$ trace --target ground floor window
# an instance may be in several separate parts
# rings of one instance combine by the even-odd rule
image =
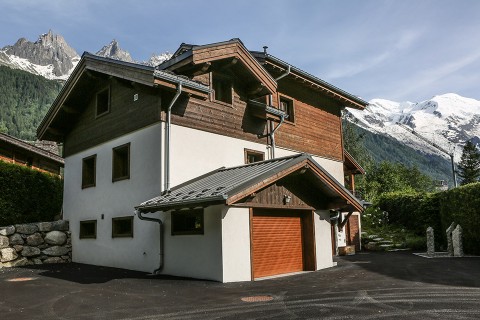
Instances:
[[[174,211],[171,215],[172,219],[171,230],[172,235],[185,235],[204,234],[204,214],[203,209],[194,209],[196,210],[180,211]]]
[[[118,237],[133,237],[133,216],[128,216],[126,217],[121,217],[113,218],[112,221],[112,236],[113,238]]]
[[[95,220],[87,220],[85,221],[80,221],[80,227],[79,238],[82,239],[96,239],[97,231],[97,221]]]

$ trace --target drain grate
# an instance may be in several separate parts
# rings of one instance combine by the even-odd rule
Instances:
[[[261,295],[259,296],[253,296],[245,297],[241,298],[242,301],[247,302],[265,302],[272,301],[274,298],[271,296],[265,295]]]

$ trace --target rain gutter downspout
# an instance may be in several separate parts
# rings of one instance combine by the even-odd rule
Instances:
[[[159,235],[160,241],[160,251],[159,256],[160,254],[160,260],[158,268],[153,271],[152,274],[154,275],[158,274],[162,271],[164,264],[164,241],[163,237],[164,237],[163,223],[161,219],[153,218],[142,216],[142,214],[140,210],[136,210],[136,213],[140,220],[142,220],[156,222],[159,224],[159,228],[160,236]]]
[[[165,132],[165,147],[164,172],[165,176],[164,183],[164,192],[165,194],[170,192],[170,151],[171,129],[171,110],[173,106],[182,92],[182,84],[180,80],[177,86],[177,90],[175,95],[169,105],[167,111],[167,118]]]
[[[285,118],[289,116],[282,115],[280,121],[280,122],[269,134],[271,142],[271,148],[272,146],[271,155],[272,159],[275,159],[275,146],[276,148],[275,139],[275,133],[284,122]],[[277,81],[287,76],[291,71],[291,67],[289,64],[286,72],[275,79]],[[271,93],[269,96],[269,106],[272,106],[273,98]]]

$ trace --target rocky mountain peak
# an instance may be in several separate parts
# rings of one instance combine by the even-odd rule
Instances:
[[[109,44],[103,47],[96,54],[96,55],[110,58],[127,62],[134,62],[134,61],[131,56],[128,52],[120,48],[119,44],[118,44],[117,40],[113,39]]]
[[[43,66],[47,66],[52,65],[52,72],[54,76],[61,77],[69,74],[79,57],[75,50],[68,45],[63,37],[60,35],[54,34],[51,29],[48,33],[41,35],[37,41],[31,42],[24,38],[20,38],[14,45],[4,47],[2,50],[5,54],[28,60],[30,62],[36,65]]]

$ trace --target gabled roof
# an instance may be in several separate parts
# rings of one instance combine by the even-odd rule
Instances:
[[[174,89],[176,84],[181,82],[185,93],[206,98],[211,89],[185,77],[169,74],[164,71],[157,71],[154,67],[98,56],[84,51],[81,59],[70,76],[43,119],[37,130],[37,137],[41,140],[51,140],[58,141],[58,135],[64,133],[55,126],[55,121],[61,122],[61,114],[67,114],[70,119],[77,117],[83,110],[81,110],[82,106],[65,104],[69,97],[76,89],[86,93],[94,88],[92,79],[93,74],[114,77],[147,86],[151,87],[156,86],[163,86],[167,88]]]
[[[38,147],[34,145],[16,138],[12,136],[2,133],[0,133],[0,145],[5,144],[13,146],[20,149],[29,154],[33,154],[39,157],[47,159],[54,162],[58,164],[58,166],[63,167],[64,165],[64,159],[56,154],[53,153]]]
[[[366,174],[365,170],[363,168],[353,157],[348,151],[344,150],[344,158],[345,156],[344,164],[347,169],[347,170],[349,173],[358,174]]]
[[[355,211],[363,211],[363,206],[354,196],[324,169],[308,154],[298,154],[292,156],[263,161],[230,168],[223,167],[175,187],[170,192],[147,201],[134,208],[142,212],[167,211],[173,209],[185,208],[199,206],[206,206],[221,203],[228,205],[232,205],[253,193],[272,184],[281,179],[297,171],[305,170],[317,180],[319,195],[327,195],[337,203],[341,203],[343,209]]]
[[[277,85],[275,80],[261,65],[251,54],[239,38],[235,38],[228,41],[221,42],[204,45],[193,45],[183,43],[177,51],[173,54],[172,58],[158,65],[156,69],[163,70],[174,70],[189,65],[202,65],[228,59],[235,65],[239,60],[252,76],[270,93],[275,93]]]
[[[368,102],[337,87],[290,64],[276,57],[265,52],[251,51],[252,55],[261,62],[266,65],[270,65],[274,69],[278,70],[281,73],[285,73],[288,69],[290,72],[289,77],[293,77],[312,88],[316,89],[323,92],[337,100],[338,100],[350,107],[358,109],[364,109],[368,104]]]

